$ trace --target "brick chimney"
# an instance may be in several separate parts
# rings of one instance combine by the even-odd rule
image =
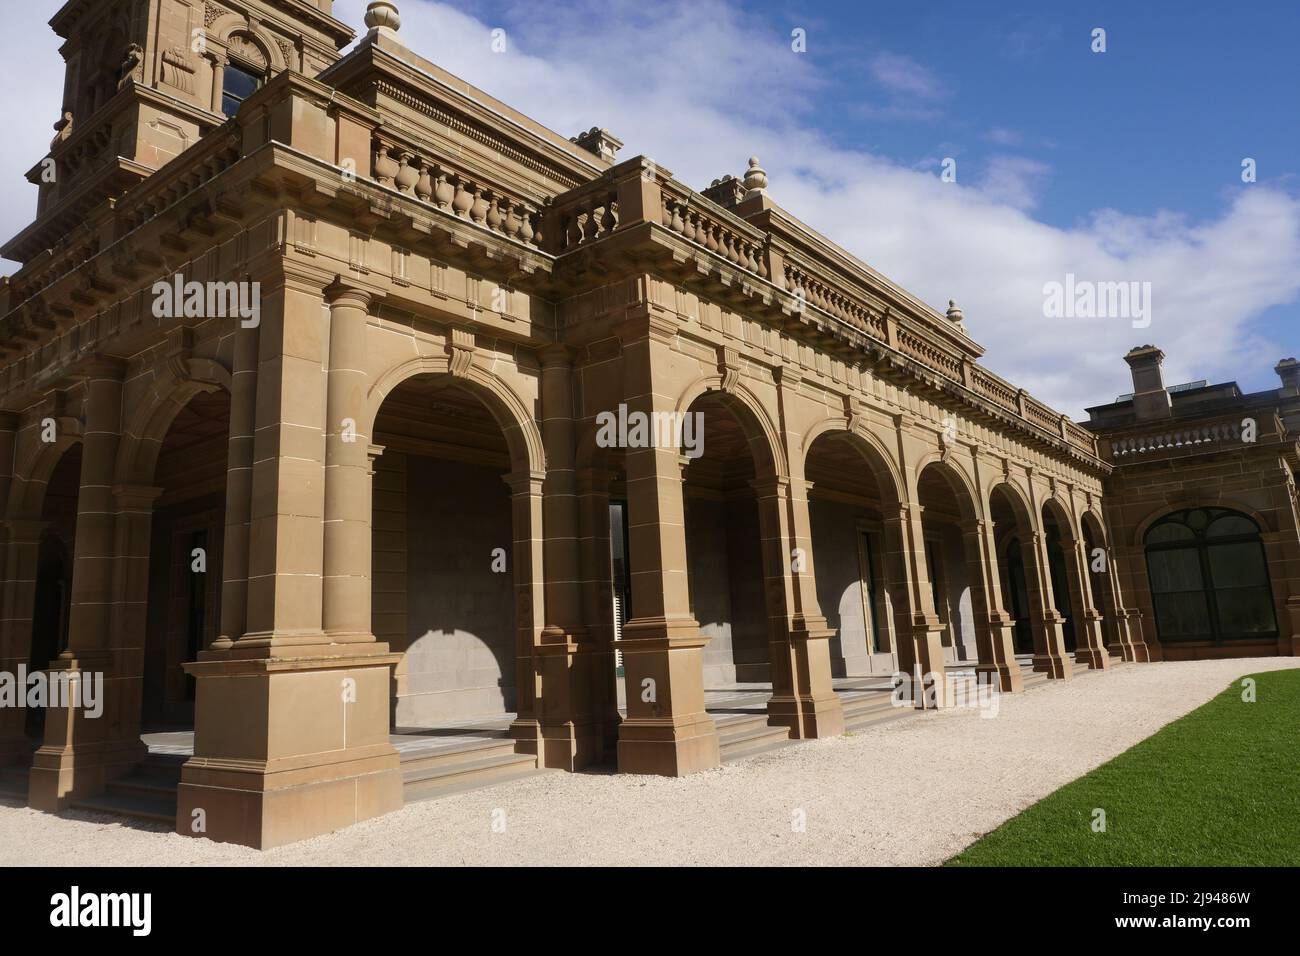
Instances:
[[[1132,349],[1124,358],[1130,367],[1133,383],[1135,415],[1142,420],[1170,417],[1171,412],[1171,401],[1163,380],[1162,364],[1165,356],[1161,350],[1153,345],[1145,345]]]
[[[1286,396],[1300,396],[1300,361],[1292,357],[1281,360],[1275,369],[1282,382],[1282,394]]]

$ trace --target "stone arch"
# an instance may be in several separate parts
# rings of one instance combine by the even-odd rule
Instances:
[[[989,489],[988,498],[984,503],[988,513],[992,514],[992,503],[995,493],[1003,492],[1011,507],[1017,523],[1017,529],[1022,534],[1029,534],[1038,532],[1042,520],[1035,517],[1028,493],[1012,477],[1006,476],[992,483]]]
[[[889,496],[887,504],[898,505],[905,499],[905,485],[895,457],[881,440],[863,424],[852,422],[844,416],[833,416],[822,419],[805,432],[800,450],[806,468],[807,457],[817,440],[828,433],[842,433],[867,462],[877,480],[877,484],[881,491]]]
[[[231,13],[217,18],[209,28],[208,36],[242,59],[249,60],[247,54],[237,48],[239,37],[247,37],[260,54],[264,61],[262,65],[269,73],[278,73],[289,67],[275,38],[260,27],[250,27],[247,19],[240,15]]]
[[[1155,522],[1174,512],[1205,507],[1218,507],[1237,511],[1251,518],[1259,528],[1262,536],[1276,531],[1274,524],[1264,514],[1236,499],[1228,497],[1199,495],[1183,499],[1167,502],[1156,509],[1135,525],[1133,537],[1131,542],[1132,546],[1140,550],[1145,547],[1145,540],[1147,532]]]
[[[499,425],[510,450],[512,469],[517,472],[546,473],[546,458],[540,430],[522,398],[499,376],[472,366],[462,375],[455,375],[456,380],[470,386],[472,393],[482,401]],[[388,394],[404,381],[422,374],[453,375],[448,357],[443,356],[413,358],[389,369],[376,378],[368,394],[364,435],[372,436],[377,416]]]
[[[1080,514],[1080,531],[1089,530],[1094,540],[1101,547],[1109,549],[1110,545],[1110,538],[1104,520],[1090,507],[1083,510]]]
[[[685,415],[700,398],[707,396],[719,398],[742,426],[758,473],[760,477],[788,477],[789,471],[778,430],[764,408],[760,399],[742,382],[725,389],[721,375],[702,376],[685,389],[677,403],[677,414]]]
[[[1041,507],[1046,512],[1050,512],[1061,531],[1065,541],[1074,540],[1079,537],[1081,530],[1075,523],[1071,516],[1071,510],[1056,494],[1046,496]]]
[[[177,416],[196,395],[223,390],[230,395],[231,377],[227,369],[215,360],[190,360],[185,370],[170,369],[152,383],[148,391],[129,412],[124,410],[124,428],[114,471],[116,483],[128,486],[145,485],[152,481],[159,454],[168,431]]]
[[[932,452],[919,460],[915,465],[915,474],[918,482],[928,470],[933,469],[944,478],[952,490],[961,510],[963,520],[976,520],[983,514],[973,480],[955,457],[937,452]]]
[[[46,490],[51,476],[66,452],[82,440],[80,421],[74,418],[59,419],[55,443],[38,442],[27,456],[16,464],[8,501],[5,506],[4,516],[11,520],[36,520],[41,513]],[[35,427],[40,428],[39,420]]]

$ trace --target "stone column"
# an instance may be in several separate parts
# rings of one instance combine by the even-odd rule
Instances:
[[[703,649],[707,641],[690,612],[682,480],[677,448],[643,447],[626,450],[633,615],[626,625],[621,646],[625,667],[628,715],[619,728],[618,763],[620,771],[678,776],[719,765],[719,740],[713,720],[706,714],[703,689]],[[641,328],[630,330],[624,345],[623,360],[629,414],[675,411],[663,377],[675,364],[672,342],[677,328],[672,320],[652,314]]]
[[[230,403],[224,538],[222,554],[222,580],[220,631],[213,648],[227,650],[247,631],[249,557],[251,545],[250,537],[258,371],[258,330],[238,323],[234,331],[234,348]]]
[[[108,781],[129,771],[147,752],[139,736],[144,641],[143,618],[130,605],[143,605],[144,597],[136,589],[147,577],[152,498],[148,491],[115,487],[116,462],[121,436],[124,365],[102,359],[86,371],[84,414],[85,421],[69,625],[69,647],[50,667],[51,679],[67,680],[71,693],[66,707],[51,707],[47,713],[44,744],[36,753],[30,778],[29,803],[39,809],[60,810],[76,797],[100,792]],[[80,708],[81,688],[86,681],[97,681],[102,694],[102,715],[92,718]]]
[[[208,57],[212,67],[212,77],[213,83],[211,101],[211,109],[213,113],[223,114],[224,74],[228,60],[224,57],[211,52]]]
[[[542,742],[542,766],[574,770],[596,761],[602,750],[602,734],[593,704],[593,676],[596,663],[593,635],[583,624],[583,578],[579,526],[579,508],[574,461],[575,444],[572,359],[567,348],[552,345],[542,350],[541,411],[547,469],[543,497],[545,592],[545,623],[538,648],[541,685],[537,708]]]
[[[330,309],[329,358],[326,399],[323,546],[322,627],[332,643],[373,642],[371,611],[372,512],[370,452],[371,436],[360,433],[366,412],[367,376],[365,369],[367,317],[373,294],[337,280],[326,291]]]
[[[1121,547],[1113,543],[1111,564],[1117,603],[1122,609],[1126,625],[1128,644],[1124,649],[1124,659],[1139,663],[1162,660],[1162,649],[1154,629],[1153,610],[1144,548],[1137,546]]]
[[[1063,627],[1064,619],[1057,610],[1054,602],[1046,540],[1046,536],[1041,529],[1041,517],[1036,510],[1031,518],[1035,526],[1022,546],[1035,642],[1034,671],[1045,672],[1051,679],[1070,679],[1072,675],[1072,663],[1065,648]]]
[[[1065,554],[1071,601],[1078,624],[1076,628],[1076,662],[1094,669],[1107,669],[1110,665],[1110,657],[1106,649],[1101,625],[1102,617],[1097,609],[1091,586],[1087,553],[1081,535],[1062,539],[1062,547]]]
[[[334,318],[323,293],[334,277],[297,262],[278,260],[270,264],[263,282],[249,518],[248,585],[243,635],[214,645],[185,667],[197,681],[195,755],[184,765],[178,795],[177,832],[264,848],[318,835],[402,806],[402,784],[398,755],[389,738],[390,674],[397,657],[346,609],[330,621],[339,628],[326,633],[324,617],[324,524],[327,497],[351,518],[359,506],[346,487],[351,474],[339,478],[345,493],[337,499],[326,486],[330,356],[324,350]],[[345,300],[342,323],[355,322],[354,300]],[[364,470],[367,466],[368,441],[355,443]],[[353,465],[352,448],[347,448],[341,473]],[[358,549],[369,555],[369,540]]]
[[[511,491],[512,531],[511,569],[513,573],[516,632],[516,718],[511,726],[511,734],[518,742],[518,751],[538,755],[540,760],[545,747],[538,710],[542,677],[538,652],[545,613],[543,518],[543,495],[544,473],[525,470],[512,473],[504,478]]]
[[[39,521],[12,520],[0,525],[0,661],[0,670],[16,676],[20,667],[28,664],[30,659],[36,582],[41,537],[46,525]],[[0,707],[0,766],[29,755],[31,748],[25,732],[26,711],[19,707]]]
[[[1014,624],[1004,605],[992,523],[983,519],[976,519],[962,524],[965,553],[971,585],[972,609],[975,624],[978,653],[977,675],[987,675],[983,679],[997,685],[1002,692],[1017,692],[1023,689],[1023,677],[1014,652]]]
[[[794,738],[830,737],[842,734],[844,727],[843,709],[833,689],[829,644],[834,633],[821,613],[816,599],[807,493],[803,477],[787,479],[772,477],[751,482],[757,496],[769,621],[772,694],[768,707],[770,724],[789,727]]]
[[[898,669],[908,683],[902,699],[910,699],[918,710],[943,706],[947,703],[945,660],[942,644],[943,627],[937,615],[929,583],[930,575],[926,558],[920,508],[913,505],[903,504],[883,515],[886,560],[894,594],[902,593],[906,598],[895,606]],[[915,501],[916,490],[913,481],[909,493]]]

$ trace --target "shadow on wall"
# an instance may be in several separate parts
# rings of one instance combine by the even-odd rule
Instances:
[[[514,711],[516,704],[513,661],[514,615],[511,504],[502,469],[412,455],[407,456],[406,692],[396,701],[396,723],[405,726],[425,726],[450,719],[492,715]]]

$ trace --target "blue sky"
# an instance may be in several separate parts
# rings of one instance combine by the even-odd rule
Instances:
[[[1166,349],[1168,381],[1238,379],[1247,388],[1274,387],[1276,359],[1300,352],[1300,103],[1300,2],[1082,2],[770,3],[751,0],[552,0],[548,3],[398,0],[404,22],[400,37],[409,47],[568,136],[600,124],[627,141],[622,156],[648,155],[697,188],[761,155],[774,200],[941,310],[956,297],[972,336],[989,349],[983,363],[1072,415],[1129,389],[1122,353],[1149,340]],[[0,159],[0,226],[10,236],[29,220],[36,196],[20,175],[42,156],[59,109],[61,71],[56,39],[44,24],[58,3],[8,5],[0,52],[12,76],[27,76],[20,94],[0,100],[0,118],[13,131]],[[1115,319],[1051,319],[1044,314],[1044,285],[1071,273],[1090,280],[1151,282],[1153,309],[1148,329]],[[365,0],[336,0],[334,14],[361,31]],[[1258,183],[1241,183],[1241,160],[1257,160]],[[943,159],[956,159],[957,182],[939,181]],[[1106,53],[1090,51],[1095,27],[1106,29]],[[506,30],[506,51],[491,52],[490,31]],[[790,49],[794,28],[806,30],[807,52]]]

